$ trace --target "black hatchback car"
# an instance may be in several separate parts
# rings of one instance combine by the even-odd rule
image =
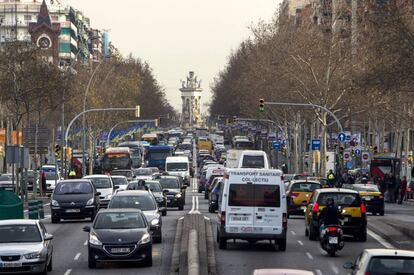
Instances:
[[[99,197],[100,193],[96,191],[95,186],[88,180],[80,179],[78,180],[68,180],[60,181],[54,190],[51,199],[51,219],[52,223],[57,223],[62,219],[74,219],[89,218],[93,221],[99,208],[100,202]]]
[[[152,266],[152,240],[148,223],[143,213],[137,209],[103,209],[97,215],[93,223],[92,227],[87,226],[82,229],[86,232],[89,232],[88,245],[88,268],[96,268],[97,263],[106,262],[140,262],[147,266]]]

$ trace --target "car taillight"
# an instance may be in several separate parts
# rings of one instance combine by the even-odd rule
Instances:
[[[315,214],[317,214],[319,210],[319,205],[320,204],[316,203],[313,205],[312,212]]]
[[[287,214],[285,213],[283,213],[283,221],[282,219],[283,225],[283,227],[286,231],[287,227],[288,219],[287,218]]]
[[[221,212],[220,219],[220,223],[221,225],[225,225],[225,212],[223,212],[225,211]]]
[[[361,214],[366,214],[366,208],[364,204],[365,203],[361,203],[360,208]]]
[[[380,195],[379,196],[380,199],[384,199],[384,197],[382,194]]]
[[[329,233],[333,233],[338,231],[338,228],[334,227],[329,227],[325,230]]]

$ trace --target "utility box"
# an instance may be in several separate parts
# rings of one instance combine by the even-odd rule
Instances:
[[[0,191],[0,220],[15,219],[24,219],[23,203],[19,197],[15,194],[12,192],[1,190]]]

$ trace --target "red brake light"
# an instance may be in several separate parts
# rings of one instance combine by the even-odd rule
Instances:
[[[338,229],[335,227],[329,227],[325,230],[328,232],[337,232]]]
[[[366,212],[366,208],[364,204],[365,203],[361,203],[360,208],[361,214],[365,214]]]
[[[379,196],[380,199],[384,199],[384,197],[382,194],[380,195]]]
[[[223,212],[225,211],[221,212],[220,219],[220,223],[221,225],[225,225],[225,212]]]
[[[315,214],[317,214],[319,210],[319,205],[320,204],[316,203],[313,205],[312,212]]]

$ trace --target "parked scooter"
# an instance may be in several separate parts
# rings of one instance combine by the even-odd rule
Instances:
[[[343,232],[341,226],[335,225],[328,225],[321,231],[320,242],[321,248],[329,254],[329,256],[334,257],[338,250],[342,250],[344,246],[344,242],[342,240],[343,236]]]

